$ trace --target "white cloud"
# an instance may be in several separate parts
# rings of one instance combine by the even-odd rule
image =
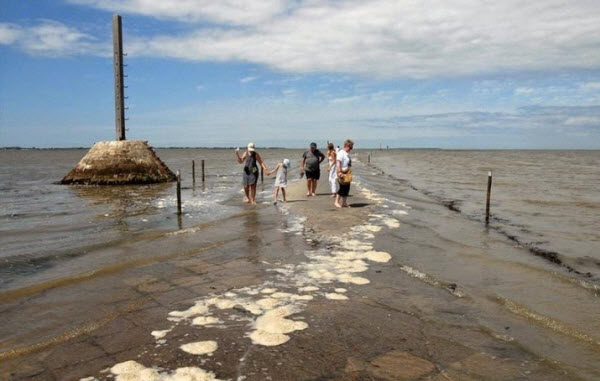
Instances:
[[[281,72],[296,73],[330,73],[382,78],[411,78],[454,77],[522,71],[548,71],[600,68],[600,2],[585,0],[534,0],[524,3],[520,0],[488,1],[438,0],[423,2],[386,0],[342,0],[331,2],[320,0],[215,1],[209,0],[71,0],[71,2],[110,11],[187,22],[185,30],[196,29],[187,33],[128,36],[126,47],[131,56],[147,56],[196,61],[247,62],[265,66]],[[0,41],[17,42],[28,52],[47,55],[80,54],[105,54],[105,45],[110,46],[110,37],[106,36],[106,44],[93,41],[89,35],[59,23],[44,23],[41,30],[22,28],[29,33],[20,33],[18,28],[4,26]]]
[[[392,99],[399,94],[399,90],[385,90],[383,91],[378,91],[370,94],[370,98],[371,100],[376,102],[383,101],[388,101]]]
[[[527,94],[531,94],[535,92],[535,89],[527,87],[519,87],[514,90],[514,92],[515,94],[520,95]]]
[[[233,0],[69,0],[71,3],[85,5],[112,12],[121,12],[127,14],[135,14],[153,17],[161,19],[172,19],[187,22],[206,21],[218,23],[241,25],[251,25],[267,21],[278,14],[286,10],[285,0],[263,0],[255,1]]]
[[[240,79],[240,82],[244,83],[248,83],[254,81],[260,77],[256,76],[248,76]]]
[[[0,23],[0,44],[8,45],[12,44],[18,40],[21,35],[21,30],[18,26],[10,24],[4,23]]]
[[[570,117],[565,120],[564,124],[570,126],[600,126],[600,117],[584,116],[578,116],[574,117]]]
[[[329,2],[313,0],[294,5],[294,1],[275,9],[285,8],[288,12],[265,14],[263,21],[243,28],[211,27],[204,26],[185,36],[160,35],[138,39],[135,50],[137,54],[193,60],[240,61],[262,64],[281,71],[300,73],[315,72],[345,73],[381,77],[401,77],[420,78],[440,76],[457,76],[512,71],[596,68],[600,67],[600,41],[596,36],[600,34],[600,2],[581,0],[566,2],[559,0],[540,0],[524,3],[518,0],[507,0],[500,2],[472,2],[468,4],[461,0],[442,0],[426,2],[404,2],[380,0],[366,2],[355,0]],[[167,13],[154,8],[152,15],[161,18]],[[221,16],[215,16],[213,21],[223,21]],[[138,13],[147,14],[146,10],[140,9]],[[118,9],[117,2],[110,2]]]
[[[600,82],[586,82],[580,86],[580,88],[588,90],[600,90]]]
[[[330,100],[330,103],[334,104],[349,103],[355,102],[361,99],[361,96],[357,96],[359,95],[355,96],[343,97],[335,98]]]
[[[51,56],[88,55],[111,56],[110,51],[110,44],[98,42],[95,38],[90,35],[58,22],[45,20],[36,26],[25,27],[4,23],[0,23],[0,44],[15,44],[28,53],[34,55]]]

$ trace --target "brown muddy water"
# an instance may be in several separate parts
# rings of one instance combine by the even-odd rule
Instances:
[[[0,355],[2,379],[66,379],[119,377],[137,379],[201,379],[264,380],[342,379],[600,379],[600,153],[596,151],[374,151],[370,166],[366,165],[366,150],[357,153],[353,203],[360,208],[347,226],[332,207],[324,188],[316,199],[297,198],[286,205],[273,207],[270,202],[272,178],[259,187],[259,206],[250,208],[240,202],[240,170],[230,150],[156,150],[171,169],[184,173],[184,215],[177,219],[173,185],[103,188],[54,185],[86,152],[78,150],[30,151],[0,151]],[[263,155],[270,167],[287,156],[295,165],[289,176],[295,180],[301,150],[263,150]],[[482,223],[487,170],[494,170],[491,224],[487,229]],[[191,184],[191,160],[207,159],[207,182]]]

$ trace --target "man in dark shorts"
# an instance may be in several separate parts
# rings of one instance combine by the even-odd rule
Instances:
[[[313,142],[310,145],[310,149],[303,154],[302,159],[302,172],[306,174],[307,180],[307,196],[316,196],[317,183],[320,177],[320,166],[321,162],[326,158],[317,148],[317,144]]]

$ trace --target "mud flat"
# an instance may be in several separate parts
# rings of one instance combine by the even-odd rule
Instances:
[[[335,209],[322,179],[316,197],[304,197],[304,181],[289,186],[289,202],[272,206],[269,186],[263,187],[263,198],[258,206],[247,206],[234,216],[176,231],[143,236],[108,247],[94,248],[90,254],[106,259],[103,267],[21,295],[13,290],[2,302],[1,378],[9,380],[29,379],[49,380],[94,379],[147,380],[454,380],[577,379],[569,369],[537,355],[512,340],[506,332],[499,333],[480,323],[468,296],[455,284],[443,283],[408,267],[398,259],[403,245],[389,245],[390,238],[405,240],[412,238],[403,234],[404,218],[412,212],[406,204],[391,208],[380,195],[354,183],[348,209]],[[241,198],[230,203],[242,205]],[[408,254],[418,256],[418,250]]]

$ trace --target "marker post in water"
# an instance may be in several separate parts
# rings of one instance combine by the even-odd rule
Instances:
[[[205,161],[203,158],[201,161],[202,180],[203,184],[205,181]]]
[[[195,186],[195,160],[192,160],[192,181]]]
[[[177,201],[177,214],[180,215],[182,214],[181,199],[181,180],[180,171],[178,170],[176,175],[177,177],[177,185],[176,189]]]
[[[260,174],[261,180],[261,184],[264,183],[264,171],[261,165]]]
[[[489,223],[490,200],[491,196],[492,176],[492,171],[488,171],[488,181],[487,188],[486,207],[486,213],[485,222],[487,226]]]
[[[368,154],[368,161],[367,159],[368,163],[369,165],[371,161],[371,156],[372,155]]]

